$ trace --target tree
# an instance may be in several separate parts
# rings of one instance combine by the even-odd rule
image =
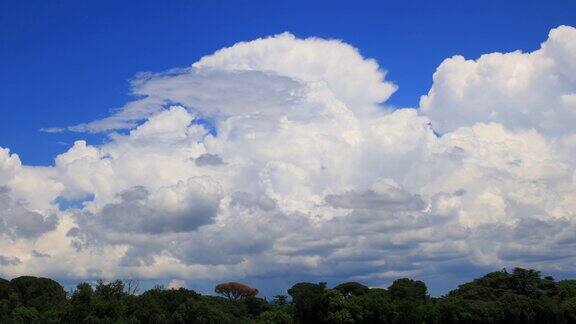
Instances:
[[[538,293],[538,289],[540,285],[540,272],[532,269],[515,268],[511,276],[511,280],[512,288],[516,290],[518,293],[526,295],[529,294],[534,294]]]
[[[136,312],[136,316],[140,321],[142,323],[165,323],[170,322],[170,319],[178,308],[181,305],[185,303],[189,300],[193,301],[199,299],[201,295],[194,291],[183,288],[175,289],[165,289],[161,287],[155,287],[138,296],[138,303]]]
[[[0,318],[7,318],[15,306],[17,295],[13,290],[11,286],[9,281],[4,279],[0,279]]]
[[[225,324],[229,323],[233,323],[240,318],[225,308],[221,303],[217,303],[213,300],[208,298],[201,298],[197,300],[191,299],[180,305],[173,316],[173,321],[177,323],[191,323],[214,324],[221,323]]]
[[[102,280],[98,280],[95,290],[95,295],[102,299],[106,301],[120,300],[125,294],[124,289],[124,285],[122,281],[118,280],[108,283],[106,283]]]
[[[108,321],[116,321],[125,320],[128,315],[127,306],[129,295],[124,290],[124,285],[121,280],[117,280],[107,283],[101,280],[99,280],[94,290],[94,312],[97,317],[105,319]]]
[[[128,279],[123,282],[124,288],[125,288],[125,292],[130,295],[135,295],[139,293],[140,289],[140,283],[138,280]]]
[[[326,282],[321,282],[317,284],[302,282],[304,283],[298,283],[288,290],[289,295],[292,297],[294,305],[294,316],[297,321],[303,323],[319,323],[324,320],[327,309],[326,300],[324,297],[326,292]]]
[[[511,276],[505,269],[502,271],[498,271],[489,273],[479,278],[475,279],[471,282],[460,285],[457,289],[453,290],[448,294],[451,296],[469,300],[495,300],[511,289],[511,285],[510,280]]]
[[[499,300],[499,301],[503,307],[504,313],[504,321],[507,323],[535,323],[535,318],[536,316],[533,304],[528,296],[521,294],[509,293],[505,293]]]
[[[80,283],[67,299],[63,287],[51,279],[26,276],[9,281],[0,279],[0,323],[152,323],[156,324],[187,323],[352,323],[441,323],[445,324],[516,323],[520,324],[553,323],[576,324],[576,280],[564,280],[556,283],[553,277],[542,277],[537,270],[517,268],[510,272],[504,271],[492,272],[462,285],[442,297],[434,298],[428,297],[426,286],[423,282],[404,278],[396,280],[388,289],[370,288],[355,282],[346,282],[328,290],[325,282],[316,283],[300,282],[287,290],[293,301],[289,303],[287,296],[277,295],[270,304],[264,299],[255,297],[257,290],[241,283],[226,283],[218,285],[215,290],[227,298],[201,295],[185,288],[175,289],[153,288],[140,295],[135,294],[138,285],[120,281],[104,282],[100,280],[94,288],[88,283]]]
[[[288,309],[284,307],[278,307],[264,312],[259,315],[256,322],[262,324],[293,324],[292,312]]]
[[[77,285],[77,286],[71,297],[72,310],[71,319],[75,322],[85,322],[87,318],[91,316],[93,312],[93,304],[94,292],[92,287],[87,283],[81,283]]]
[[[562,299],[576,298],[576,280],[562,280],[557,283],[557,288],[559,296]]]
[[[336,289],[332,289],[327,291],[324,297],[325,301],[324,302],[327,308],[325,316],[325,321],[329,323],[339,324],[350,323],[354,323],[346,298]]]
[[[54,308],[59,308],[62,304],[66,303],[66,293],[61,285],[52,279],[46,278],[27,276],[21,276],[10,281],[10,286],[18,295],[21,303],[25,306],[34,308],[41,313]]]
[[[272,304],[278,306],[282,306],[287,304],[287,296],[285,295],[275,295],[272,301]]]
[[[254,297],[258,294],[258,289],[252,288],[244,284],[236,282],[230,282],[218,284],[215,288],[215,292],[226,297],[231,300],[236,300],[241,298]]]
[[[246,307],[248,314],[254,317],[258,316],[262,313],[270,309],[271,307],[269,303],[264,299],[251,296],[246,298],[242,299],[242,301]]]
[[[10,286],[10,282],[7,280],[0,278],[0,300],[7,299],[8,299],[10,294],[12,291],[11,287]]]
[[[365,294],[350,299],[350,303],[355,305],[351,307],[353,318],[360,319],[364,323],[390,323],[393,312],[394,312],[393,305],[389,292],[386,289],[375,288],[371,289]]]
[[[388,289],[390,293],[393,300],[406,300],[424,302],[427,297],[427,289],[425,283],[421,281],[416,281],[411,279],[403,278],[394,281],[392,285]]]
[[[572,298],[565,299],[560,303],[559,308],[561,315],[565,320],[566,322],[571,323],[576,323],[576,297],[572,297]]]
[[[20,306],[16,308],[15,308],[12,314],[12,319],[14,323],[33,323],[38,321],[39,317],[39,313],[36,308],[32,307],[28,307]]]
[[[356,282],[346,282],[335,287],[334,289],[339,291],[345,298],[349,298],[363,295],[367,293],[368,293],[369,289],[368,287]]]

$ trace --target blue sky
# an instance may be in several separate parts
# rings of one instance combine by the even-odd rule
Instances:
[[[424,278],[435,295],[487,271],[517,266],[532,267],[560,277],[576,276],[576,128],[576,3],[572,1],[362,1],[0,1],[0,247],[0,278],[28,274],[54,277],[67,284],[101,278],[137,278],[148,283],[182,283],[205,292],[222,280],[246,281],[270,296],[300,280],[338,282],[356,280],[372,286],[385,286],[398,277]],[[85,132],[45,132],[40,129],[72,127]]]
[[[401,87],[386,103],[399,106],[417,106],[420,95],[426,94],[432,82],[431,75],[442,60],[456,54],[476,59],[481,53],[535,50],[553,26],[575,23],[576,2],[570,1],[361,1],[179,1],[82,1],[20,1],[2,0],[0,4],[0,90],[0,147],[10,147],[25,163],[33,165],[50,165],[56,154],[64,152],[73,141],[80,138],[96,143],[102,140],[101,136],[74,133],[46,134],[38,131],[42,127],[68,126],[104,117],[112,109],[121,107],[129,98],[129,80],[140,71],[159,72],[170,68],[187,66],[218,49],[238,42],[288,31],[299,37],[312,36],[341,39],[360,49],[363,56],[376,59],[389,73],[387,78]]]

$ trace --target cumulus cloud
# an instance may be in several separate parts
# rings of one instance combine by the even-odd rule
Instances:
[[[96,215],[90,213],[79,216],[83,227],[93,229],[101,227],[107,231],[146,233],[151,234],[160,234],[166,232],[190,232],[203,225],[211,223],[217,213],[221,195],[219,185],[208,178],[190,178],[187,182],[179,181],[176,185],[161,188],[152,195],[145,187],[137,186],[121,192],[117,195],[117,202],[112,202],[103,206]]]
[[[359,192],[357,191],[350,191],[340,194],[334,194],[326,195],[325,200],[331,205],[335,207],[350,209],[371,209],[378,210],[411,209],[418,210],[424,208],[424,201],[417,195],[413,195],[399,188],[395,184],[383,183],[377,183],[374,189],[370,189]]]
[[[133,82],[133,92],[138,98],[104,119],[70,127],[75,131],[98,132],[129,129],[123,133],[110,132],[107,143],[96,146],[79,140],[50,167],[28,167],[6,149],[0,150],[0,232],[1,243],[11,243],[12,262],[2,260],[11,275],[42,264],[49,274],[80,277],[108,276],[119,277],[227,279],[252,276],[275,281],[292,276],[363,280],[376,286],[401,275],[440,274],[453,267],[468,271],[474,267],[532,266],[569,272],[575,264],[576,204],[576,135],[573,131],[576,85],[574,69],[576,32],[572,27],[554,28],[541,48],[531,53],[491,53],[470,61],[458,56],[444,60],[434,75],[434,83],[418,109],[403,108],[392,111],[380,106],[397,87],[384,79],[385,73],[374,60],[363,58],[358,50],[338,40],[300,39],[288,33],[237,44],[214,53],[185,68],[138,75]],[[79,200],[83,203],[60,211],[57,202]]]
[[[0,187],[0,232],[11,237],[21,237],[32,238],[37,237],[47,232],[55,229],[58,220],[54,214],[46,217],[37,212],[29,210],[24,202],[17,201],[13,201],[10,195],[10,190],[6,187]]]
[[[377,104],[386,100],[397,88],[394,84],[384,81],[385,74],[374,60],[365,60],[355,48],[340,41],[312,38],[301,40],[288,33],[238,44],[205,57],[188,68],[173,70],[161,73],[141,73],[132,82],[134,95],[143,98],[129,103],[112,116],[99,120],[70,127],[73,131],[99,132],[133,127],[140,121],[163,109],[167,105],[177,103],[199,112],[206,117],[218,118],[239,115],[243,112],[250,114],[257,113],[264,116],[279,113],[293,108],[293,103],[299,100],[302,92],[311,86],[323,86],[332,90],[336,98],[348,105],[358,113],[375,113]]]
[[[51,256],[49,254],[40,252],[41,251],[33,250],[32,252],[32,256],[39,258],[50,258]]]
[[[19,258],[15,257],[8,257],[0,255],[0,265],[5,266],[9,266],[21,264],[21,262]]]
[[[167,287],[169,289],[173,289],[186,288],[186,281],[184,280],[175,279],[170,281]]]
[[[509,53],[492,53],[483,55],[476,60],[468,60],[461,56],[455,56],[444,61],[434,74],[434,83],[428,94],[420,99],[420,105],[424,113],[431,117],[435,129],[443,133],[452,131],[462,126],[471,126],[479,122],[496,122],[512,130],[525,130],[534,129],[546,136],[564,136],[573,133],[576,120],[576,85],[575,81],[576,67],[574,60],[576,53],[576,28],[562,26],[550,31],[549,37],[538,50],[528,53],[517,51]]]
[[[224,164],[222,158],[215,154],[211,154],[207,153],[202,155],[195,159],[195,162],[197,166],[215,166]]]
[[[301,40],[288,33],[284,33],[275,37],[240,43],[228,48],[217,51],[214,55],[204,57],[192,66],[198,68],[231,71],[267,71],[305,82],[318,82],[325,83],[333,90],[335,97],[343,102],[357,113],[369,108],[373,104],[383,102],[396,90],[396,86],[388,82],[384,82],[384,73],[374,60],[366,60],[359,54],[358,50],[340,41],[312,38]]]

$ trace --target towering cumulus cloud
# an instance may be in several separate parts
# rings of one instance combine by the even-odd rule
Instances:
[[[363,58],[356,49],[338,40],[299,39],[288,33],[234,45],[203,58],[189,67],[158,73],[141,73],[133,80],[133,92],[137,98],[106,118],[69,127],[71,131],[107,133],[110,140],[98,147],[79,140],[50,167],[28,167],[7,149],[0,150],[0,242],[2,246],[0,272],[7,276],[28,273],[77,278],[120,277],[158,278],[177,281],[259,277],[269,281],[295,277],[361,280],[379,286],[400,275],[468,276],[473,269],[520,265],[571,272],[576,261],[576,94],[576,29],[564,26],[551,31],[548,39],[535,52],[491,53],[469,61],[458,55],[443,61],[434,75],[434,84],[417,109],[384,109],[382,105],[396,89],[375,61]]]
[[[434,128],[441,132],[450,132],[462,126],[471,126],[479,122],[488,123],[492,122],[499,123],[512,130],[533,129],[544,135],[553,136],[568,135],[575,130],[576,115],[576,32],[572,27],[562,26],[551,31],[547,40],[543,43],[540,49],[530,53],[515,52],[509,53],[494,53],[483,55],[477,60],[467,60],[460,55],[444,60],[434,75],[434,84],[428,95],[422,97],[420,102],[424,112],[434,120]]]

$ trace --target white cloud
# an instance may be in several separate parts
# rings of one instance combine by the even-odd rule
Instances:
[[[337,40],[327,40],[312,38],[301,40],[288,33],[276,36],[238,44],[221,50],[212,55],[204,57],[189,68],[172,70],[164,73],[141,73],[133,82],[133,94],[143,98],[128,104],[110,117],[92,122],[71,127],[75,131],[97,132],[132,127],[138,122],[161,110],[172,103],[178,103],[198,112],[205,117],[224,117],[243,113],[266,115],[282,113],[293,108],[294,102],[300,99],[300,92],[305,91],[307,87],[325,87],[333,92],[336,99],[342,101],[357,113],[374,113],[377,109],[376,105],[386,100],[397,89],[393,83],[383,81],[385,74],[374,60],[365,60],[354,47]]]
[[[167,287],[169,289],[174,289],[185,288],[187,287],[186,282],[185,280],[175,279],[170,281]]]
[[[56,229],[57,220],[54,214],[46,216],[34,211],[29,210],[25,201],[14,201],[11,197],[9,188],[0,186],[0,214],[3,216],[0,219],[0,234],[4,234],[10,237],[22,237],[35,238],[44,233]]]
[[[499,267],[515,264],[569,271],[575,265],[576,195],[576,136],[570,127],[575,89],[573,68],[575,32],[571,27],[555,29],[540,50],[530,53],[488,54],[473,62],[457,56],[441,63],[429,94],[422,99],[422,108],[387,111],[377,107],[395,90],[374,61],[363,58],[354,48],[336,40],[298,39],[289,34],[240,43],[207,56],[189,68],[139,76],[133,83],[138,98],[110,117],[73,128],[82,131],[104,131],[128,127],[128,133],[110,133],[110,141],[97,147],[79,140],[68,151],[56,157],[54,166],[41,168],[22,165],[17,156],[4,149],[0,150],[0,187],[4,188],[0,209],[27,210],[30,223],[51,225],[20,227],[27,217],[2,216],[0,243],[11,247],[4,253],[5,273],[14,274],[43,269],[45,273],[78,278],[95,277],[201,278],[222,279],[255,276],[274,279],[300,276],[365,280],[377,284],[394,276],[441,272],[450,267]],[[60,211],[56,208],[58,197],[71,200],[93,196],[75,209]],[[38,250],[51,257],[38,257]]]
[[[384,73],[375,61],[363,59],[356,49],[340,41],[311,38],[301,40],[288,33],[285,33],[274,37],[239,43],[231,47],[220,50],[213,55],[204,57],[199,61],[193,64],[193,68],[212,69],[230,71],[261,71],[270,72],[304,82],[324,82],[334,93],[336,98],[347,104],[355,113],[370,111],[372,105],[385,101],[396,90],[396,86],[388,82],[384,82]]]
[[[471,126],[478,122],[496,122],[514,130],[525,130],[534,129],[546,136],[564,136],[574,132],[574,125],[576,121],[576,110],[572,98],[576,92],[576,65],[573,60],[576,55],[576,28],[562,26],[550,31],[549,37],[538,50],[528,53],[517,51],[509,53],[492,53],[483,55],[476,60],[467,60],[461,56],[455,56],[442,62],[434,74],[434,83],[429,93],[421,98],[420,105],[424,113],[431,117],[435,129],[443,133],[452,131],[462,126]]]

